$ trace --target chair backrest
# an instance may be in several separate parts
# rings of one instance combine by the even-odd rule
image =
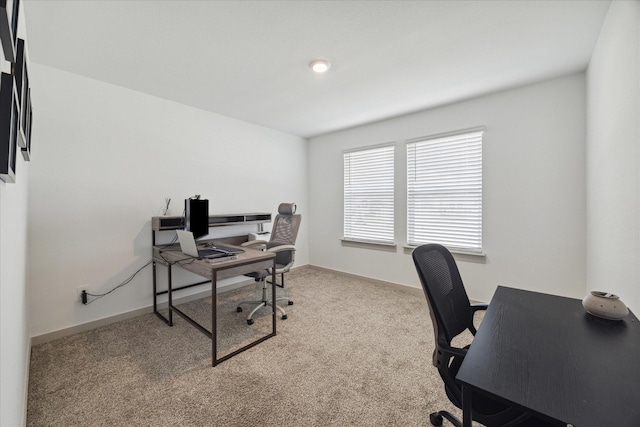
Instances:
[[[281,203],[278,208],[278,214],[275,218],[273,224],[270,240],[267,244],[267,248],[283,245],[295,245],[296,240],[301,221],[301,214],[295,214],[297,208],[295,203]],[[283,251],[276,255],[276,264],[286,265],[291,261],[292,253],[288,251]]]
[[[412,255],[430,310],[437,344],[442,344],[450,345],[452,339],[468,328],[472,321],[473,315],[468,297],[454,259],[450,252],[440,244],[426,244],[415,249]]]

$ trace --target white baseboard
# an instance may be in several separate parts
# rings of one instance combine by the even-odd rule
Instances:
[[[364,276],[354,274],[341,271],[318,266],[308,265],[307,268],[310,268],[329,272],[347,277],[355,278],[372,282],[376,283],[399,290],[410,293],[417,296],[424,297],[424,294],[422,288],[418,288],[413,286],[391,282],[386,281]]]
[[[29,338],[27,353],[25,364],[26,364],[25,369],[24,382],[23,397],[22,426],[27,426],[28,395],[29,387],[30,367],[31,351],[33,343],[33,339]]]

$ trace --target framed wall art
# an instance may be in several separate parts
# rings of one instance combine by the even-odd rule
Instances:
[[[18,22],[19,4],[20,0],[0,0],[0,37],[5,59],[10,62],[14,63],[16,59],[16,47]]]
[[[22,156],[25,161],[31,161],[31,138],[32,120],[33,118],[31,102],[30,89],[26,92],[26,98],[25,103],[23,107],[26,113],[22,115],[26,117],[25,133],[26,141],[26,147],[21,148]]]
[[[26,117],[27,112],[25,107],[26,99],[26,93],[29,87],[25,55],[25,41],[19,38],[17,41],[16,60],[13,69],[15,83],[17,94],[17,99],[21,114],[18,131],[18,138],[17,143],[19,147],[26,148],[27,140],[26,142],[25,128],[27,118]]]
[[[16,179],[16,156],[19,120],[19,109],[13,75],[5,73],[1,73],[0,78],[0,179],[8,183],[14,183]]]

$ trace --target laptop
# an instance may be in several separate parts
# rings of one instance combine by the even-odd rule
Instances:
[[[212,248],[198,249],[192,232],[181,230],[176,230],[181,250],[185,254],[197,258],[204,258],[209,259],[226,257],[234,255],[234,252],[226,249],[216,248]]]

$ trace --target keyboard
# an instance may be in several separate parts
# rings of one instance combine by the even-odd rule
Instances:
[[[233,253],[225,251],[209,248],[205,249],[200,249],[198,250],[198,254],[199,258],[203,258],[210,259],[215,258],[226,257],[232,255],[233,255]]]
[[[214,244],[216,245],[208,245],[204,247],[204,249],[199,250],[199,252],[204,251],[209,251],[212,253],[216,253],[216,252],[220,253],[229,254],[237,254],[245,252],[244,251],[244,250],[239,248],[233,247],[223,246],[225,245]]]

